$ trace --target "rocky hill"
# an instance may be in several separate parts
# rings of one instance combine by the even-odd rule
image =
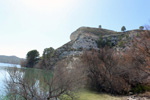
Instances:
[[[8,56],[0,55],[0,62],[3,63],[17,64],[20,64],[21,58],[14,56]]]
[[[50,69],[60,68],[65,65],[66,69],[71,69],[70,72],[72,72],[72,69],[77,69],[77,71],[82,70],[83,67],[83,69],[87,75],[87,82],[91,87],[100,92],[104,92],[114,94],[126,94],[141,93],[146,91],[150,91],[150,76],[149,49],[150,45],[148,43],[150,42],[150,38],[149,31],[139,30],[132,30],[124,32],[118,32],[110,30],[99,28],[82,27],[74,31],[70,36],[70,41],[59,48],[55,50],[55,54],[50,58],[49,62],[45,68]],[[107,46],[108,44],[109,48],[105,47],[107,48],[101,49],[106,46]],[[92,49],[96,49],[97,50],[92,50]],[[140,33],[145,32],[142,34]]]
[[[61,48],[56,49],[54,57],[52,58],[50,62],[51,67],[54,67],[57,63],[61,61],[65,61],[65,59],[71,59],[68,61],[66,61],[66,66],[71,66],[74,61],[79,61],[79,56],[82,55],[84,50],[96,49],[100,49],[99,48],[97,44],[97,43],[101,36],[102,41],[106,44],[109,40],[109,44],[113,46],[118,48],[122,47],[126,44],[128,44],[128,40],[133,38],[133,36],[138,35],[143,30],[134,30],[123,32],[118,32],[110,30],[100,28],[82,27],[72,33],[70,37],[70,42],[67,43],[60,47]]]

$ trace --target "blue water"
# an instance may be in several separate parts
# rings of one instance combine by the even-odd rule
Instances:
[[[4,63],[0,63],[0,67],[14,67],[21,68],[21,66],[16,64],[12,64]]]

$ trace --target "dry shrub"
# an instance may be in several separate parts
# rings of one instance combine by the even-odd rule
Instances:
[[[112,93],[123,94],[127,93],[135,88],[140,85],[148,86],[150,85],[150,81],[148,80],[150,77],[150,31],[146,31],[137,36],[135,36],[130,42],[129,48],[125,48],[127,49],[124,51],[118,51],[118,52],[113,49],[106,47],[102,49],[98,50],[85,51],[82,57],[84,63],[87,70],[90,86],[98,91],[102,91]],[[138,92],[142,92],[141,90],[137,91]],[[144,91],[147,89],[141,89]]]
[[[34,75],[28,74],[28,73],[25,68],[21,73],[17,68],[16,68],[9,70],[8,71],[9,78],[5,80],[6,86],[5,84],[7,95],[12,100],[52,100],[60,98],[62,99],[64,98],[63,96],[64,94],[66,99],[66,96],[72,99],[76,98],[74,94],[78,88],[82,86],[83,76],[82,78],[81,71],[83,71],[76,68],[72,69],[68,69],[65,67],[63,61],[56,66],[54,71],[51,71],[51,73],[47,70],[44,71],[45,74],[52,75],[51,78],[46,78],[48,77],[41,76],[43,85],[41,89],[40,84],[40,80],[36,79]],[[29,71],[31,70],[30,68]]]
[[[21,59],[20,63],[21,67],[25,67],[26,65],[26,60],[25,59]]]
[[[120,77],[121,73],[120,69],[118,65],[118,55],[116,55],[113,49],[108,48],[104,48],[98,51],[96,50],[89,51],[84,53],[83,57],[82,57],[86,67],[87,67],[87,71],[89,79],[89,82],[92,88],[98,91],[105,92],[114,93],[112,94],[118,93],[116,94],[121,94],[127,91],[129,86],[128,85],[122,77]]]

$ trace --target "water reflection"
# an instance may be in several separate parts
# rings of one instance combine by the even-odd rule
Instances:
[[[67,69],[64,65],[63,67],[61,63],[61,66],[57,66],[54,71],[46,70],[34,69],[28,68],[24,68],[8,67],[0,68],[5,74],[6,77],[2,78],[6,81],[3,81],[3,86],[5,86],[5,90],[2,91],[5,92],[6,95],[5,95],[8,99],[9,100],[58,100],[58,98],[67,98],[72,98],[76,97],[74,95],[75,90],[81,86],[82,86],[82,81],[84,77],[81,75],[83,75],[82,70],[79,70],[79,68],[69,69]]]
[[[4,96],[8,95],[7,96],[11,94],[11,96],[13,92],[14,94],[14,91],[17,91],[21,93],[22,91],[22,87],[20,87],[20,86],[13,83],[14,81],[18,82],[21,81],[25,83],[25,85],[28,85],[32,87],[36,88],[36,90],[42,90],[46,92],[47,90],[48,92],[48,87],[45,82],[46,79],[48,83],[52,76],[52,72],[48,70],[33,69],[29,68],[23,68],[7,67],[0,67],[0,96]],[[20,80],[18,81],[15,80]],[[13,78],[13,82],[12,81]],[[6,88],[7,86],[7,90]],[[13,100],[12,98],[11,100]],[[20,98],[19,100],[21,100]]]
[[[42,96],[46,94],[48,94],[45,92],[48,92],[48,86],[49,80],[50,80],[52,76],[52,72],[47,70],[34,69],[24,68],[5,68],[5,71],[8,72],[9,76],[5,82],[6,92],[7,96],[13,100],[13,99],[16,100],[16,99],[20,100],[24,100],[25,99],[21,97],[25,96],[24,97],[33,99],[34,98],[40,98],[38,97],[34,97],[37,96]],[[42,92],[42,95],[41,94]]]

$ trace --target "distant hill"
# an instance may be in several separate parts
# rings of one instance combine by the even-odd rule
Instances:
[[[10,56],[0,55],[0,62],[3,63],[17,64],[20,64],[21,58],[14,56]]]

